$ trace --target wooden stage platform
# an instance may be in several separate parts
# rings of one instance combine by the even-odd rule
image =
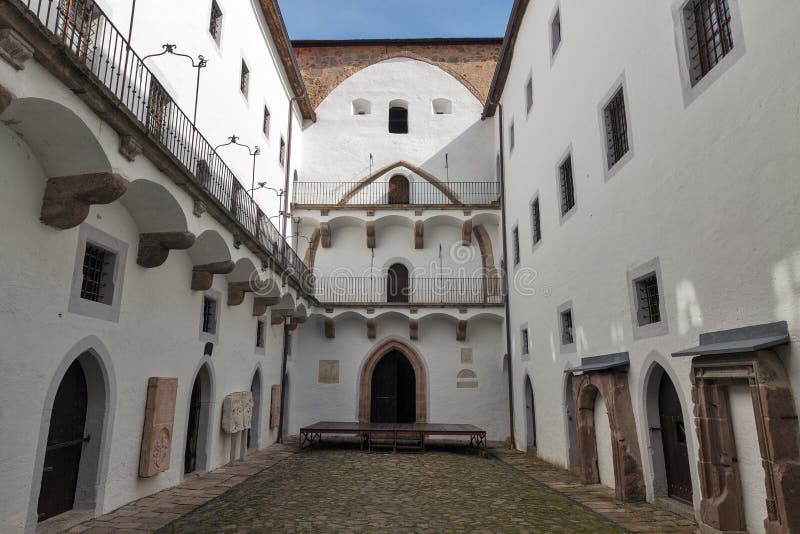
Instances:
[[[425,438],[432,436],[464,436],[470,438],[469,446],[486,451],[486,431],[473,425],[465,424],[407,423],[369,423],[347,422],[332,422],[322,421],[300,429],[300,444],[301,448],[306,445],[313,446],[315,442],[321,441],[323,434],[332,435],[352,435],[360,437],[362,450],[365,444],[370,451],[378,446],[392,448],[395,452],[400,448],[420,450],[424,450]]]

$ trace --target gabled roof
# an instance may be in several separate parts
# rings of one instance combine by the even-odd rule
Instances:
[[[531,0],[515,0],[508,23],[503,44],[500,55],[484,107],[483,117],[490,117],[494,116],[496,109],[503,92],[510,68],[513,56],[519,29],[529,4]]]

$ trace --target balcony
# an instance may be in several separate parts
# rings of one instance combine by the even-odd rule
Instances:
[[[315,297],[323,305],[344,305],[360,307],[406,307],[411,306],[432,307],[468,307],[499,306],[504,303],[501,278],[497,277],[450,278],[446,277],[411,277],[407,281],[396,282],[387,277],[370,276],[366,277],[317,277]]]
[[[189,118],[180,108],[101,9],[91,0],[58,1],[52,0],[9,1],[51,40],[56,40],[68,53],[94,85],[99,86],[106,97],[123,109],[120,113],[127,116],[149,139],[170,155],[186,177],[205,194],[206,200],[218,207],[232,219],[239,232],[248,237],[304,290],[310,293],[314,286],[313,275],[278,230],[243,187],[235,175]]]

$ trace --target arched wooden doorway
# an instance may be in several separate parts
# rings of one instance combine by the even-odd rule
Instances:
[[[525,387],[525,400],[526,408],[525,412],[526,422],[526,442],[528,450],[535,449],[537,448],[537,441],[536,428],[535,413],[534,396],[530,377],[526,376]]]
[[[397,350],[391,350],[382,357],[375,367],[372,378],[371,391],[371,422],[384,423],[413,423],[416,419],[416,381],[413,368],[407,358]]]
[[[261,375],[260,370],[256,370],[252,381],[250,390],[252,395],[253,403],[252,422],[247,434],[247,449],[259,448],[260,437],[261,415],[261,400],[262,394]]]
[[[666,372],[663,372],[659,386],[658,398],[661,434],[667,483],[667,495],[688,504],[692,504],[692,483],[685,426],[680,401],[674,385]]]
[[[387,302],[405,303],[409,302],[409,275],[408,268],[402,264],[398,263],[393,265],[388,269],[387,278]]]
[[[409,181],[404,175],[393,175],[388,182],[388,204],[410,204],[410,186]]]
[[[193,385],[189,403],[184,463],[184,473],[191,473],[198,469],[205,469],[207,465],[207,455],[206,444],[208,433],[212,393],[211,389],[212,385],[210,372],[207,364],[203,364],[198,372]]]
[[[360,422],[373,422],[373,393],[391,392],[391,384],[373,387],[373,381],[379,381],[387,374],[394,373],[399,378],[398,383],[404,384],[396,392],[398,407],[402,405],[403,409],[399,411],[398,416],[411,422],[427,423],[427,373],[421,356],[405,342],[398,339],[388,339],[375,347],[360,370],[358,418]],[[409,405],[413,407],[413,418],[411,417]],[[382,419],[385,415],[379,415]]]
[[[88,404],[88,389],[85,373],[77,358],[69,367],[59,386],[54,400],[49,429],[37,511],[39,522],[72,509],[74,505],[83,449],[88,439],[84,434]]]

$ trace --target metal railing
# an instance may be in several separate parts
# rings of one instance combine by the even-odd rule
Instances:
[[[92,0],[22,0],[28,10],[71,52],[82,62],[103,86],[108,89],[121,104],[131,112],[153,140],[158,142],[179,161],[189,174],[236,219],[245,232],[272,255],[307,292],[313,291],[314,283],[313,275],[241,184],[234,174],[188,117],[171,97],[102,10]]]
[[[425,181],[409,183],[408,189],[403,191],[393,190],[390,195],[390,182],[373,182],[363,185],[358,182],[298,182],[294,183],[293,203],[300,205],[322,205],[326,206],[343,205],[389,205],[394,204],[407,205],[490,205],[500,203],[500,188],[498,183],[493,181],[453,182],[444,182],[440,185]]]
[[[443,277],[411,277],[406,287],[398,287],[390,282],[388,277],[370,276],[372,277],[317,277],[315,296],[320,303],[329,304],[366,304],[395,303],[399,305],[407,304],[433,304],[450,305],[491,304],[498,305],[503,303],[501,278],[495,277],[451,278]]]

